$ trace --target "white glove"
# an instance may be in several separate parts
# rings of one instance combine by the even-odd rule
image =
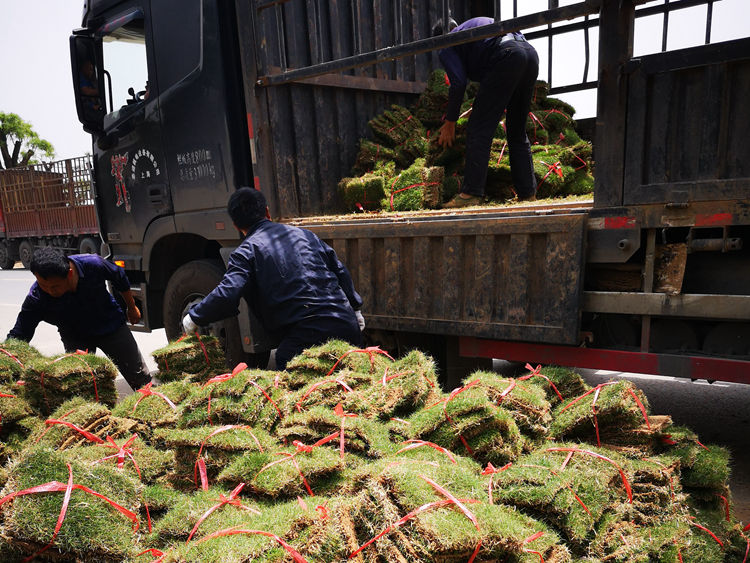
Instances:
[[[182,326],[185,334],[192,334],[197,331],[199,327],[195,323],[191,317],[190,314],[186,314],[182,321]]]
[[[365,328],[365,320],[360,310],[354,310],[360,330],[362,332]]]

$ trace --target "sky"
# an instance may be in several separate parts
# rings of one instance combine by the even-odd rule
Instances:
[[[77,118],[73,96],[69,52],[69,37],[73,29],[80,26],[83,0],[0,0],[0,50],[3,54],[3,71],[0,86],[0,111],[16,113],[29,122],[40,136],[54,145],[57,159],[80,156],[91,151],[91,137],[83,131]],[[714,4],[712,41],[750,37],[750,20],[747,16],[748,0],[721,0]],[[696,7],[672,13],[668,49],[687,47],[703,44],[706,7]],[[661,46],[661,17],[637,22],[634,49],[635,56],[659,51]],[[583,71],[583,56],[561,56],[553,61],[553,85],[580,81]],[[594,93],[561,96],[578,109],[577,117],[592,117],[595,111]],[[581,53],[582,35],[560,38],[554,49],[562,55],[567,48],[574,53]],[[523,0],[518,2],[522,14],[544,10],[548,0]],[[545,78],[547,71],[546,48],[536,44],[541,60],[541,78]],[[501,11],[504,20],[512,16],[511,0],[503,0]],[[595,80],[596,52],[593,48],[588,80]],[[572,4],[576,0],[561,0],[560,5]],[[141,77],[133,80],[133,85],[142,83]],[[664,4],[663,0],[653,0],[651,4]],[[592,35],[592,44],[596,45],[596,35]]]

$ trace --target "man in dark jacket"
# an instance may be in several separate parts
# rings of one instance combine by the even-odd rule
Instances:
[[[126,274],[122,268],[93,254],[74,255],[66,257],[63,251],[49,247],[41,247],[34,252],[29,268],[38,280],[32,285],[19,313],[16,323],[6,337],[28,341],[32,339],[39,323],[44,321],[57,327],[66,352],[72,352],[79,349],[94,353],[98,347],[113,361],[133,391],[151,382],[151,377],[133,336],[126,324],[126,319],[134,324],[140,320],[141,314],[135,303]],[[108,280],[120,292],[126,305],[126,314],[105,286]]]
[[[228,212],[235,226],[245,238],[230,256],[226,273],[218,286],[199,303],[192,307],[183,320],[183,327],[188,334],[197,328],[237,314],[240,299],[244,298],[265,329],[278,344],[275,357],[277,369],[284,369],[288,361],[306,348],[336,338],[360,346],[364,319],[359,311],[363,301],[355,290],[349,272],[338,259],[334,251],[313,233],[307,230],[270,221],[265,198],[262,192],[243,186],[229,197]]]
[[[539,66],[538,54],[521,33],[510,33],[502,37],[494,37],[450,47],[439,51],[439,57],[450,81],[448,105],[444,125],[440,128],[438,141],[441,146],[452,146],[455,139],[455,128],[468,80],[479,82],[479,89],[474,101],[469,119],[466,140],[466,160],[463,185],[459,194],[442,207],[456,208],[480,204],[484,198],[488,164],[492,140],[503,114],[506,110],[506,130],[512,178],[519,201],[535,199],[536,185],[529,142],[526,132],[526,124]],[[456,32],[495,23],[491,18],[479,17],[470,19],[457,27],[452,19],[449,31]],[[433,29],[433,34],[442,34],[442,24]]]

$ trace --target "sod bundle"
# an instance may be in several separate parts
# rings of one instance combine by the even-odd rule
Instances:
[[[179,380],[158,386],[152,393],[148,394],[137,392],[129,395],[121,400],[112,410],[113,416],[128,418],[139,421],[151,428],[162,427],[175,427],[178,421],[183,419],[179,413],[177,406],[193,393],[200,392],[200,388],[186,380]],[[171,401],[172,405],[167,400]]]
[[[171,481],[176,487],[188,489],[201,485],[197,463],[202,458],[205,465],[208,482],[212,484],[218,473],[246,451],[266,451],[277,446],[278,442],[266,432],[259,428],[239,427],[204,426],[188,429],[170,429],[164,428],[156,429],[152,437],[152,443],[156,448],[173,450],[175,454],[174,472],[170,477]]]
[[[638,430],[647,418],[648,412],[648,403],[644,394],[628,380],[599,385],[595,390],[590,390],[576,398],[556,407],[553,421],[550,427],[550,436],[554,439],[584,439],[591,442],[607,442],[608,436],[616,436],[619,443],[627,442],[625,435]],[[638,431],[637,435],[640,440],[643,433]]]
[[[152,355],[158,367],[160,381],[169,382],[184,379],[201,382],[226,371],[224,352],[217,338],[209,335],[197,335],[182,336],[165,347],[155,350]]]
[[[347,455],[351,453],[370,458],[378,458],[394,451],[394,444],[390,441],[387,427],[377,421],[342,411],[337,412],[333,409],[320,406],[290,415],[283,420],[276,431],[276,435],[286,443],[292,443],[296,440],[306,444],[312,444],[344,428],[344,450]],[[327,443],[326,447],[340,451],[340,439]]]
[[[285,371],[280,373],[276,382],[279,386],[293,390],[298,389],[317,378],[335,376],[338,370],[346,368],[353,372],[357,372],[373,374],[382,374],[387,366],[391,366],[394,360],[384,351],[377,348],[357,349],[350,344],[339,340],[331,340],[322,345],[309,348],[290,360]]]
[[[8,339],[0,345],[0,383],[12,383],[23,379],[23,375],[25,370],[25,365],[32,361],[42,358],[41,354],[27,342],[15,339]]]
[[[114,439],[129,438],[133,433],[140,434],[147,434],[147,428],[136,420],[112,416],[109,409],[102,404],[88,401],[83,398],[74,398],[64,403],[41,424],[37,425],[35,431],[29,436],[28,445],[40,445],[63,450],[73,447],[95,443],[97,439],[103,441],[109,436]]]
[[[43,555],[50,560],[122,561],[138,554],[138,538],[133,533],[139,522],[134,522],[128,514],[137,515],[140,508],[140,484],[127,474],[112,467],[88,464],[66,459],[60,452],[47,448],[31,448],[17,458],[11,466],[8,480],[3,490],[3,495],[9,495],[52,482],[63,485],[52,492],[20,495],[13,498],[6,497],[2,506],[3,520],[0,532],[4,540],[17,552],[29,556],[44,548],[52,540],[65,495],[65,485],[68,481],[70,466],[74,486],[83,486],[109,499],[128,512],[124,514],[104,500],[76,487],[72,492],[59,532]]]
[[[439,402],[418,411],[408,419],[409,425],[408,431],[410,438],[434,443],[442,447],[470,456],[484,464],[502,465],[516,459],[521,452],[524,441],[517,425],[510,413],[491,402],[484,391],[476,387],[470,387],[458,393],[447,396]]]
[[[218,474],[217,483],[228,487],[239,482],[246,482],[243,493],[269,499],[294,498],[300,496],[334,494],[340,490],[345,481],[342,477],[343,465],[338,453],[328,448],[314,447],[308,451],[300,451],[291,446],[262,452],[247,452],[233,460]]]
[[[382,176],[371,173],[367,173],[359,177],[342,179],[338,185],[339,196],[343,202],[347,209],[374,210],[379,208],[381,200],[385,197],[386,192],[385,185],[385,180]]]
[[[27,400],[36,411],[45,415],[51,413],[67,400],[76,397],[81,397],[110,406],[114,405],[117,399],[115,381],[118,371],[110,358],[78,352],[51,358],[39,358],[26,364],[24,392]]]
[[[281,406],[289,395],[287,390],[274,386],[275,373],[258,370],[244,370],[229,379],[212,383],[206,383],[199,387],[193,386],[193,391],[182,400],[179,409],[179,420],[177,426],[181,428],[191,428],[196,426],[237,424],[248,425],[270,431],[282,416]]]
[[[434,361],[423,353],[417,350],[412,350],[393,364],[386,367],[380,377],[374,377],[371,386],[363,392],[365,402],[369,405],[370,416],[376,416],[383,420],[389,420],[393,418],[402,418],[410,415],[420,408],[438,401],[441,397]]]

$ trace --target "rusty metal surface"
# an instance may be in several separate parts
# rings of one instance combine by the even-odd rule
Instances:
[[[90,160],[87,156],[48,163],[0,171],[0,202],[3,212],[7,238],[59,235],[75,235],[98,232],[98,225],[94,204],[94,198],[92,189]]]
[[[479,337],[565,344],[574,344],[578,334],[584,239],[585,213],[538,215],[528,211],[522,214],[505,216],[502,220],[488,215],[434,215],[430,217],[414,217],[397,226],[385,221],[350,223],[340,229],[336,224],[307,226],[331,245],[350,270],[355,286],[362,296],[369,328],[441,334],[448,333]]]

